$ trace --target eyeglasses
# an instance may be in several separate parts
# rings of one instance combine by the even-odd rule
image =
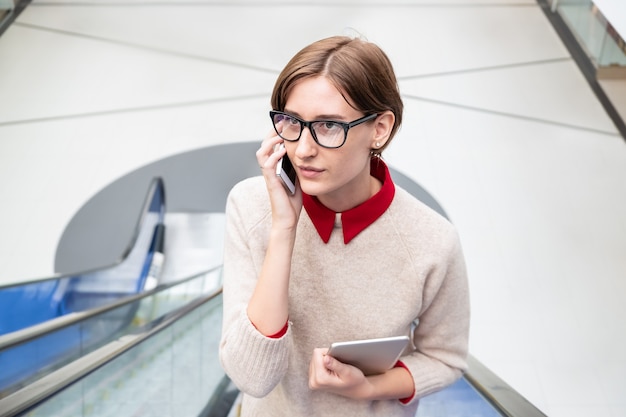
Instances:
[[[309,128],[312,136],[316,143],[321,146],[327,148],[338,148],[344,145],[347,137],[348,130],[351,128],[375,118],[378,114],[371,114],[348,123],[339,121],[325,120],[305,121],[292,115],[278,111],[270,111],[270,115],[276,132],[280,137],[286,141],[296,141],[300,139],[304,127]]]

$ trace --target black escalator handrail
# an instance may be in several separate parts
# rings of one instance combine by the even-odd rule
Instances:
[[[150,209],[155,192],[161,194],[162,203],[159,208],[159,212],[160,224],[164,220],[166,200],[164,181],[161,177],[154,177],[151,182],[148,188],[148,192],[144,200],[139,216],[138,220],[135,224],[132,237],[125,250],[116,264],[120,263],[128,256],[138,239],[142,225]]]
[[[110,265],[72,273],[58,273],[49,277],[37,278],[19,282],[14,282],[6,284],[0,284],[0,291],[5,289],[27,285],[37,284],[49,281],[57,280],[91,274],[96,272],[108,270],[122,263],[135,245],[139,236],[141,226],[148,212],[155,193],[158,192],[163,194],[163,201],[165,204],[165,192],[163,179],[160,177],[154,177],[148,187],[147,193],[140,211],[138,221],[136,222],[132,237],[118,261]],[[161,216],[165,211],[164,204],[161,210]]]
[[[71,385],[127,352],[134,347],[165,329],[204,304],[210,301],[222,293],[221,287],[210,294],[198,298],[166,315],[163,319],[159,319],[155,324],[142,333],[126,335],[110,343],[50,374],[22,389],[0,400],[0,417],[13,417],[21,414],[51,398]]]
[[[85,311],[72,313],[20,330],[0,336],[0,353],[2,351],[47,335],[51,333],[112,310],[133,303],[137,301],[173,287],[180,285],[216,271],[223,267],[219,265],[186,278],[169,283],[160,285],[151,290],[122,298],[120,300],[104,306]]]
[[[465,377],[476,390],[487,399],[491,405],[495,407],[503,416],[510,417],[548,417],[520,394],[475,358],[470,355],[468,359],[469,368]]]

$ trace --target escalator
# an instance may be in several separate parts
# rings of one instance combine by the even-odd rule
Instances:
[[[157,264],[162,263],[164,232],[165,198],[164,187],[161,179],[155,178],[150,185],[131,241],[119,261],[110,266],[71,274],[64,274],[30,282],[0,286],[0,304],[2,320],[0,322],[0,335],[7,334],[69,314],[101,306],[127,295],[141,292],[145,287],[154,288],[154,269]],[[151,266],[153,270],[152,277],[150,271]]]
[[[58,275],[50,278],[19,284],[0,286],[0,394],[0,398],[28,383],[45,369],[52,369],[73,360],[79,351],[90,351],[109,341],[110,337],[128,326],[135,314],[136,307],[131,304],[124,309],[119,309],[97,322],[79,326],[65,326],[68,320],[95,309],[99,309],[126,298],[154,288],[157,284],[164,257],[164,238],[165,196],[163,182],[156,177],[150,184],[130,243],[119,261],[110,266],[72,274]],[[46,329],[63,324],[62,329],[42,337],[36,337],[39,329]],[[19,347],[9,345],[25,338],[35,338],[28,343],[20,343]]]
[[[192,278],[221,264],[221,241],[224,219],[223,213],[165,212],[165,192],[163,179],[155,176],[150,182],[129,242],[124,246],[121,259],[110,266],[72,274],[60,274],[50,278],[19,284],[0,286],[0,399],[11,394],[125,334],[136,331],[138,327],[181,305],[179,300],[188,301],[189,286],[198,286],[199,280]],[[163,296],[173,292],[178,293],[177,302],[172,304],[173,296]],[[152,307],[148,308],[143,295],[150,296]],[[190,282],[180,281],[180,277],[189,277]],[[210,282],[211,288],[217,288],[218,282]]]
[[[219,267],[197,275],[165,285],[105,307],[87,312],[81,317],[76,317],[65,325],[30,340],[19,342],[1,351],[0,356],[13,349],[21,350],[26,344],[37,342],[42,349],[50,338],[62,337],[69,329],[78,331],[78,337],[89,338],[93,328],[107,327],[109,322],[126,316],[130,308],[135,312],[126,327],[109,335],[107,342],[96,348],[82,348],[83,344],[79,340],[72,359],[53,369],[42,369],[30,384],[0,399],[0,416],[16,415],[68,416],[89,415],[159,415],[165,406],[159,402],[170,402],[171,396],[164,391],[170,365],[181,373],[180,378],[192,377],[187,383],[181,379],[185,386],[195,385],[197,381],[192,378],[194,372],[207,368],[197,364],[210,363],[209,371],[216,368],[211,348],[205,352],[206,342],[197,344],[193,338],[189,338],[190,330],[195,328],[195,332],[199,337],[203,337],[203,329],[209,330],[221,327],[221,305],[215,304],[220,287],[221,271]],[[145,412],[148,402],[130,412],[131,402],[144,398],[152,398],[159,412]],[[67,385],[66,389],[52,397],[34,410],[27,411],[32,405],[53,394],[62,385]],[[99,401],[110,401],[109,411],[100,410]],[[175,361],[176,357],[187,361],[181,368]],[[150,342],[139,343],[149,334]],[[82,382],[74,383],[75,378],[84,377]],[[119,399],[120,392],[124,392],[125,398]],[[123,356],[121,348],[128,351]],[[204,327],[196,328],[202,323]]]
[[[221,267],[188,280],[184,291],[175,285],[170,287],[168,296],[157,290],[138,296],[138,311],[146,311],[153,308],[158,299],[174,299],[172,304],[163,303],[163,311],[152,315],[153,319],[69,364],[50,373],[26,387],[0,400],[0,417],[27,416],[174,416],[235,417],[238,409],[238,392],[221,369],[218,353],[222,316],[222,291],[213,289],[220,278]],[[420,400],[418,417],[510,416],[539,417],[543,414],[471,357],[469,372],[466,376],[448,388]]]

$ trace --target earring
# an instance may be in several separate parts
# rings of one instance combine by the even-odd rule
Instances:
[[[375,148],[379,148],[381,146],[379,142],[376,142],[375,146],[377,147]]]

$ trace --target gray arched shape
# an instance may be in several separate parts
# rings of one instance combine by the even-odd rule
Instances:
[[[224,212],[228,193],[233,185],[245,178],[260,174],[255,154],[260,142],[256,141],[213,146],[174,155],[149,164],[133,171],[110,184],[97,193],[78,211],[65,228],[58,244],[55,259],[55,272],[68,273],[111,265],[119,261],[130,241],[140,213],[147,188],[155,176],[164,180],[168,212]],[[448,217],[443,209],[433,197],[418,184],[403,174],[390,167],[392,177],[397,184],[442,215]]]

